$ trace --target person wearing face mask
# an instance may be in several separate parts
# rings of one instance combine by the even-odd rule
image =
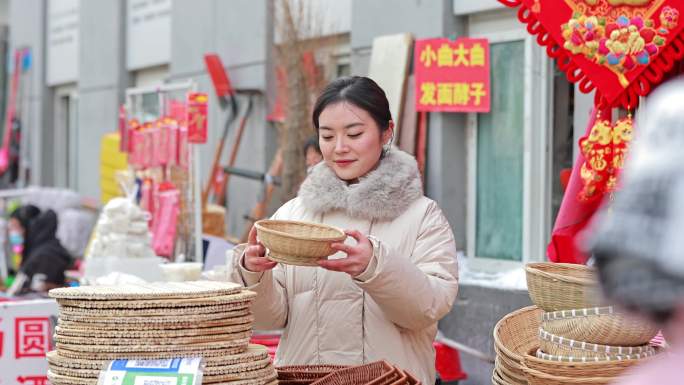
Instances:
[[[451,227],[437,204],[424,196],[421,177],[415,159],[408,154],[390,147],[394,126],[385,92],[372,80],[365,77],[346,77],[334,81],[324,89],[314,106],[312,120],[317,132],[323,161],[314,166],[299,190],[298,196],[285,204],[273,215],[274,219],[316,222],[343,228],[349,237],[346,242],[331,244],[339,253],[318,263],[320,268],[304,267],[278,264],[267,259],[265,247],[257,240],[255,228],[250,233],[249,242],[234,249],[230,277],[258,293],[252,306],[256,329],[284,329],[276,355],[275,365],[324,364],[356,365],[384,359],[412,373],[425,384],[435,384],[435,353],[432,345],[437,331],[437,322],[451,310],[458,290],[456,247]]]
[[[56,237],[57,223],[57,217],[54,211],[48,210],[41,212],[36,206],[27,205],[18,208],[11,214],[8,224],[9,240],[12,247],[21,250],[22,257],[18,272],[13,284],[8,291],[8,295],[13,295],[31,292],[46,292],[52,288],[64,286],[65,282],[64,272],[72,265],[72,258]]]

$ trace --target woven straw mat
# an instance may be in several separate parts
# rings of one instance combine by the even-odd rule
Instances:
[[[243,364],[253,362],[257,362],[269,359],[267,348],[262,345],[250,344],[245,352],[229,355],[222,355],[214,357],[205,357],[204,362],[208,368],[216,368],[220,369],[239,364]],[[101,360],[87,358],[83,359],[66,357],[62,355],[57,351],[52,351],[47,353],[46,357],[50,365],[58,366],[64,368],[80,369],[99,370],[105,366],[109,361],[108,359],[99,359]]]
[[[66,336],[86,338],[153,338],[176,337],[203,336],[248,331],[253,327],[250,318],[244,323],[234,325],[214,327],[161,330],[101,330],[92,328],[76,327],[78,328],[71,327],[57,326],[55,329],[56,334],[60,336]]]
[[[190,344],[191,345],[162,345],[156,344],[154,345],[145,343],[137,345],[97,345],[69,344],[57,342],[56,346],[58,350],[63,349],[69,350],[73,352],[88,353],[160,353],[167,352],[171,353],[194,352],[210,352],[216,350],[242,347],[244,352],[248,344],[249,338],[249,333],[245,333],[245,338],[227,341],[223,340]]]
[[[87,317],[107,317],[109,316],[120,317],[159,316],[168,316],[173,315],[177,316],[186,315],[212,314],[222,312],[228,312],[249,307],[251,300],[247,301],[221,305],[207,306],[168,308],[123,309],[89,309],[74,307],[60,306],[60,315],[65,315]]]
[[[95,314],[89,315],[60,313],[59,318],[60,322],[70,322],[82,324],[107,324],[118,329],[126,327],[130,327],[138,329],[152,324],[159,325],[158,328],[166,329],[168,325],[185,325],[189,323],[194,324],[211,321],[219,321],[234,317],[242,317],[252,313],[247,305],[242,308],[223,312],[203,314],[191,314],[180,317],[167,311],[163,316],[154,316],[150,315],[144,316],[116,315],[99,315]]]
[[[185,351],[168,351],[120,352],[98,352],[80,351],[78,346],[74,347],[57,346],[60,356],[70,359],[89,360],[113,360],[122,358],[148,360],[149,359],[159,359],[202,356],[207,360],[211,357],[219,358],[227,356],[240,354],[245,352],[248,343],[248,339],[244,339],[244,345],[228,347],[221,347],[209,350],[205,348],[196,348]]]
[[[193,282],[166,282],[139,284],[96,286],[85,286],[69,288],[61,288],[50,290],[49,294],[51,298],[64,299],[107,300],[135,300],[169,298],[194,298],[229,295],[235,294],[243,291],[243,287],[237,283],[210,281],[195,281]]]
[[[57,299],[58,303],[63,306],[91,309],[129,309],[162,308],[193,307],[222,305],[243,302],[255,297],[256,293],[244,289],[243,291],[235,294],[196,298],[178,298],[168,299],[164,298],[156,299],[130,300],[94,300],[72,299]]]

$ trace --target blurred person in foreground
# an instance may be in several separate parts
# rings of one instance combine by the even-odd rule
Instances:
[[[679,79],[661,86],[647,101],[643,121],[638,121],[635,140],[625,167],[621,187],[612,202],[599,213],[588,237],[588,245],[595,258],[603,290],[608,297],[626,308],[659,323],[671,347],[661,356],[637,367],[620,381],[619,385],[652,384],[682,384],[682,365],[684,361],[684,232],[684,111],[681,104],[684,99],[684,80]]]
[[[53,288],[65,286],[65,277],[64,272],[72,265],[72,258],[56,237],[58,221],[55,211],[49,210],[43,211],[32,205],[26,205],[18,208],[11,214],[8,224],[8,237],[12,247],[18,247],[21,251],[22,257],[18,272],[14,282],[7,292],[10,296],[20,294],[24,294],[32,292],[44,293]]]

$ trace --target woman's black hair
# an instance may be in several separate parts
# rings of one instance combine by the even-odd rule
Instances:
[[[29,227],[30,222],[38,216],[41,212],[39,208],[33,205],[28,204],[28,205],[21,206],[13,211],[9,217],[17,220],[25,231],[27,231]]]
[[[304,154],[306,155],[307,152],[309,148],[313,148],[318,154],[321,154],[318,138],[317,136],[313,136],[308,138],[304,145]]]
[[[317,99],[313,109],[312,118],[313,124],[317,132],[319,128],[319,117],[323,110],[328,106],[342,101],[350,103],[368,112],[379,127],[381,132],[386,131],[389,127],[389,123],[392,119],[388,100],[385,93],[377,83],[368,77],[352,76],[337,79],[326,86]]]

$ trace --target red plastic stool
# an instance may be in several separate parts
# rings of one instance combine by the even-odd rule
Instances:
[[[433,345],[436,351],[436,364],[435,362],[436,369],[442,380],[447,382],[464,380],[467,379],[467,374],[462,369],[458,350],[451,348],[444,344],[438,342],[434,342]]]

